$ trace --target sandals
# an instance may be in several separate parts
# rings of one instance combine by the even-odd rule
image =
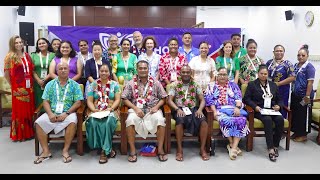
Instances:
[[[235,160],[237,156],[237,150],[233,149],[230,149],[229,154],[229,156],[231,160]]]
[[[40,156],[39,155],[35,161],[34,159],[34,164],[39,164],[46,160],[50,159],[51,157],[52,159],[52,154],[47,155],[49,156],[43,157],[41,156],[42,154]]]
[[[275,162],[276,162],[277,158],[276,154],[274,153],[269,153],[269,157],[270,161]]]
[[[66,157],[63,155],[62,154],[63,160],[63,162],[65,163],[69,163],[73,160],[72,159],[70,155]]]
[[[279,153],[277,148],[274,148],[274,153],[276,157],[279,157]]]
[[[117,152],[116,151],[112,149],[111,152],[106,156],[109,158],[115,158],[117,154]]]
[[[137,153],[133,154],[129,154],[128,157],[128,161],[133,163],[136,162],[137,162]],[[130,158],[131,158],[131,159],[130,160]]]
[[[176,160],[179,161],[183,161],[183,153],[176,153]]]
[[[108,162],[108,158],[105,154],[103,150],[100,155],[99,164],[104,164]]]
[[[158,159],[160,162],[164,162],[168,160],[168,157],[165,157],[168,155],[164,153],[165,154],[158,154],[157,157],[158,155]]]
[[[202,160],[204,161],[208,161],[210,159],[207,153],[206,152],[202,153],[200,152],[199,154]]]
[[[237,156],[242,156],[243,154],[240,148],[239,147],[235,148],[237,149]],[[231,147],[229,143],[227,146],[228,152],[231,150]]]

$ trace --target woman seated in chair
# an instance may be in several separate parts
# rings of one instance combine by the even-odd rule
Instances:
[[[241,138],[249,134],[249,130],[246,124],[246,117],[247,113],[242,109],[242,98],[241,91],[236,83],[232,82],[228,80],[228,71],[224,66],[218,69],[217,83],[209,85],[205,93],[206,106],[210,106],[214,113],[215,117],[219,122],[221,131],[224,137],[227,137],[229,141],[227,148],[229,152],[229,156],[231,160],[235,160],[238,155],[242,155],[242,151],[238,148],[238,144]]]
[[[107,163],[108,159],[108,156],[112,158],[116,157],[116,151],[112,149],[112,141],[113,135],[117,126],[118,114],[113,110],[117,109],[120,103],[120,89],[118,83],[110,79],[110,72],[109,68],[107,64],[103,64],[99,70],[99,78],[93,82],[91,84],[88,89],[87,98],[88,113],[88,117],[85,124],[86,126],[86,134],[88,146],[92,149],[102,148],[99,162],[100,164]],[[106,116],[100,119],[92,116],[96,112],[103,112],[107,114],[108,110],[111,113]]]
[[[260,65],[258,72],[258,79],[250,82],[249,83],[243,100],[245,104],[250,106],[254,109],[255,113],[254,112],[254,117],[262,121],[264,128],[267,146],[269,155],[269,159],[274,162],[279,155],[278,151],[279,143],[281,139],[283,131],[284,125],[284,119],[281,114],[279,115],[262,115],[261,112],[262,108],[268,109],[272,109],[276,111],[280,111],[283,106],[282,98],[279,93],[278,86],[272,81],[267,80],[268,78],[268,67],[265,65]],[[275,125],[275,131],[273,134],[273,122]]]

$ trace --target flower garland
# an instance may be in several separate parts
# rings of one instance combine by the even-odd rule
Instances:
[[[98,109],[101,110],[106,110],[108,107],[109,94],[110,88],[110,84],[108,83],[107,82],[105,90],[106,92],[104,95],[104,91],[102,87],[101,79],[98,79],[97,82],[97,94],[99,95],[98,102]]]
[[[218,99],[218,101],[220,104],[221,105],[227,105],[227,100],[226,96],[227,98],[227,94],[228,92],[227,91],[228,87],[227,89],[228,82],[225,84],[221,86],[218,82],[216,82],[218,90],[219,90],[220,96]]]
[[[145,102],[150,102],[150,101],[152,94],[154,82],[154,80],[151,75],[150,77],[149,75],[148,80],[148,90],[145,96],[141,98],[144,98]],[[134,85],[133,90],[134,94],[133,95],[135,99],[138,99],[139,98],[138,81],[137,75],[136,74],[133,78],[133,81]],[[139,102],[143,104],[145,103],[143,102]]]
[[[191,80],[189,84],[190,92],[190,97],[185,98],[185,91],[183,91],[182,86],[183,88],[183,83],[181,79],[182,78],[178,78],[177,85],[178,98],[183,100],[182,101],[183,105],[188,107],[190,108],[195,106],[196,104],[196,95],[195,82]]]

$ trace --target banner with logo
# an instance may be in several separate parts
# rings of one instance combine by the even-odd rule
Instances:
[[[209,44],[209,56],[215,58],[223,42],[230,39],[231,34],[236,33],[241,33],[241,28],[129,28],[107,27],[101,27],[79,26],[72,27],[68,26],[48,26],[49,35],[48,37],[50,42],[54,38],[71,41],[73,48],[77,51],[79,51],[78,45],[78,41],[84,39],[88,41],[90,47],[89,51],[91,51],[91,43],[95,40],[100,40],[102,44],[104,49],[108,49],[108,39],[111,34],[117,35],[120,43],[123,38],[128,38],[133,46],[133,31],[140,31],[144,37],[149,36],[149,35],[154,36],[157,42],[158,46],[155,50],[155,52],[161,55],[168,52],[168,40],[172,37],[176,37],[179,41],[179,46],[182,46],[182,42],[181,39],[184,32],[190,32],[192,35],[192,45],[197,48],[199,48],[199,43],[202,41],[207,41]]]

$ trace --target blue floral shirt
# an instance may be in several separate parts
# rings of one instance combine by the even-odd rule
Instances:
[[[185,56],[188,63],[190,62],[193,57],[200,55],[200,53],[199,49],[192,46],[191,51],[190,49],[189,53],[185,52],[184,48],[182,47],[184,46],[180,46],[178,50],[179,53],[184,55]]]
[[[62,87],[57,77],[49,82],[45,87],[42,97],[43,100],[48,100],[50,103],[50,105],[52,112],[55,112],[57,103],[58,101],[57,97],[56,84],[58,84],[59,98],[61,100],[62,100],[68,83],[69,85],[67,90],[66,97],[64,103],[63,112],[67,112],[76,101],[83,100],[83,94],[79,84],[75,81],[69,78],[67,83],[66,85]]]

